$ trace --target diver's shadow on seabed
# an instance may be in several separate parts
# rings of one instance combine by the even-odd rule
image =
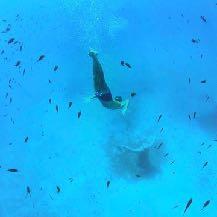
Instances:
[[[112,146],[113,150],[109,150],[109,157],[111,161],[112,168],[117,175],[127,179],[144,179],[151,178],[158,174],[161,170],[160,169],[162,165],[163,161],[162,154],[162,150],[157,150],[154,146],[146,148],[145,148],[141,150],[137,151],[129,149],[125,147],[117,146]]]

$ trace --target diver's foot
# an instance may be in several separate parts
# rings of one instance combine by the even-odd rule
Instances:
[[[93,58],[94,57],[96,57],[98,53],[95,51],[91,49],[89,52],[89,56]]]

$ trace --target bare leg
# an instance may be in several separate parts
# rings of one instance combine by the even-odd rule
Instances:
[[[93,78],[95,91],[101,93],[105,93],[109,91],[109,89],[105,81],[103,70],[101,65],[97,57],[97,54],[95,52],[91,51],[90,50],[89,55],[93,60]]]

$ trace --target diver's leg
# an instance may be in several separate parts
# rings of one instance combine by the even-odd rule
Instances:
[[[97,57],[97,56],[96,52],[91,51],[90,53],[89,51],[89,55],[93,60],[93,75],[94,85],[95,91],[102,93],[103,92],[107,92],[109,89],[105,81],[103,70],[101,65]]]

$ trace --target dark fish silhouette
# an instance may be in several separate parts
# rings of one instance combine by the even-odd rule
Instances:
[[[24,76],[26,71],[25,70],[24,68],[23,72],[23,76]]]
[[[1,53],[2,55],[4,52],[4,50],[2,50]]]
[[[132,68],[130,64],[125,62],[125,64],[128,68]]]
[[[205,143],[204,142],[200,145],[203,146]]]
[[[57,112],[59,111],[58,105],[55,106],[57,107],[55,107]]]
[[[189,77],[188,82],[189,80],[189,85],[191,83],[191,79]]]
[[[204,16],[200,16],[200,17],[203,22],[207,22],[207,20]]]
[[[206,80],[202,80],[201,83],[206,83]]]
[[[21,52],[23,47],[23,46],[21,45],[19,49]]]
[[[199,43],[201,41],[198,39],[192,39],[192,41],[191,39],[192,43]]]
[[[9,172],[18,172],[18,170],[13,168],[12,169],[8,169]]]
[[[162,117],[162,113],[158,118],[157,122],[159,122]]]
[[[21,61],[17,61],[15,65],[17,68],[21,63]]]
[[[31,194],[31,190],[29,186],[27,186],[26,190],[27,194]]]
[[[123,67],[125,63],[122,59],[121,64]]]
[[[72,102],[69,102],[68,107],[69,109],[72,105]]]
[[[57,194],[58,193],[61,191],[59,186],[56,186],[57,190]]]
[[[186,212],[192,203],[193,202],[192,197],[188,202],[184,211],[184,214]]]
[[[52,83],[50,79],[49,78],[49,83]]]
[[[160,132],[164,131],[163,130],[163,128],[161,128]]]
[[[188,114],[189,120],[191,120],[191,116],[189,115]]]
[[[207,200],[203,205],[203,206],[202,210],[210,204],[210,200]]]
[[[41,55],[38,59],[37,62],[42,61],[45,57],[45,55]]]
[[[163,156],[166,157],[170,154],[168,153],[167,153]]]
[[[201,54],[200,58],[201,56],[201,60],[203,58],[203,54]]]
[[[172,208],[175,209],[179,207],[179,205],[177,205]]]
[[[8,44],[9,44],[13,43],[15,39],[13,38],[12,38],[8,40]]]
[[[161,149],[159,148],[163,145],[163,141],[162,144],[161,142],[157,148],[157,149]]]
[[[206,98],[206,102],[211,98],[207,95]]]
[[[106,185],[107,187],[107,189],[110,185],[110,181],[107,181]]]
[[[49,103],[51,104],[51,99],[49,99]]]
[[[193,117],[195,118],[196,117],[196,113],[195,111]]]
[[[131,93],[131,97],[133,97],[137,95],[135,94],[137,93],[133,92]]]
[[[205,162],[203,166],[204,169],[208,164],[208,162]]]
[[[54,71],[57,71],[58,70],[58,66],[57,65],[54,67]]]
[[[10,31],[10,26],[8,26],[4,31],[3,29],[2,33],[6,33]]]
[[[81,111],[79,111],[77,115],[77,116],[79,119],[81,115]]]
[[[208,149],[213,146],[211,145],[210,145],[206,148]]]
[[[24,141],[26,143],[27,143],[29,138],[27,137],[29,136],[27,136]]]

